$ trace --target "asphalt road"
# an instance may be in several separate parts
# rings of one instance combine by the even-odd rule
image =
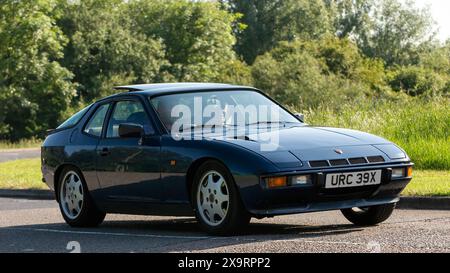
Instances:
[[[12,161],[13,160],[29,158],[35,158],[40,157],[40,148],[32,148],[28,149],[16,149],[0,150],[0,162]]]
[[[44,201],[0,198],[0,252],[67,252],[74,247],[82,252],[445,252],[450,253],[450,211],[410,210],[396,210],[391,218],[385,223],[375,227],[361,228],[349,224],[339,212],[328,212],[287,216],[261,220],[254,220],[242,236],[226,238],[209,236],[200,231],[194,219],[165,217],[117,215],[108,215],[105,221],[99,228],[89,229],[73,229],[64,224],[55,201]]]

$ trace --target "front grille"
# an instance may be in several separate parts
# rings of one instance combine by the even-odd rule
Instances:
[[[363,157],[359,157],[361,158],[350,158],[349,160],[350,164],[363,164],[367,163],[367,160]]]
[[[323,167],[328,167],[329,165],[328,161],[324,160],[320,161],[309,161],[310,166],[314,168]]]
[[[372,157],[367,157],[367,158],[370,163],[374,163],[385,162],[384,158],[381,156],[370,156]]]
[[[345,159],[338,159],[336,160],[331,160],[329,161],[332,167],[333,166],[340,166],[349,165],[349,162]]]
[[[317,168],[335,166],[359,165],[365,164],[376,163],[385,162],[384,158],[381,156],[371,156],[367,157],[362,157],[343,159],[320,160],[314,161],[309,161],[309,165],[313,168]]]

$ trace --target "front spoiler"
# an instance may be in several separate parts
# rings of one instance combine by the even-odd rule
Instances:
[[[284,208],[264,210],[250,210],[249,213],[260,216],[269,217],[279,215],[285,215],[303,213],[315,212],[324,211],[345,209],[357,207],[366,207],[387,204],[396,203],[400,201],[400,197],[389,197],[391,198],[368,199],[360,199],[340,201],[310,203],[303,206]]]

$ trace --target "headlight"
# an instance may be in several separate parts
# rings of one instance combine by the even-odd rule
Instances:
[[[300,176],[295,176],[291,177],[291,185],[302,185],[311,184],[312,182],[312,180],[311,175],[298,175]]]
[[[410,167],[402,168],[393,168],[392,171],[392,175],[391,177],[395,179],[396,178],[412,177],[412,166],[408,166]]]
[[[405,168],[396,168],[392,169],[392,178],[401,178],[405,177]]]

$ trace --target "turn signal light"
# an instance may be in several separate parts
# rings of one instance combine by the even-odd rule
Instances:
[[[412,177],[412,174],[413,170],[412,166],[408,166],[410,167],[407,167],[407,177]]]
[[[285,187],[287,186],[287,177],[285,176],[281,176],[283,177],[275,177],[267,178],[267,184],[268,188],[272,188]]]

